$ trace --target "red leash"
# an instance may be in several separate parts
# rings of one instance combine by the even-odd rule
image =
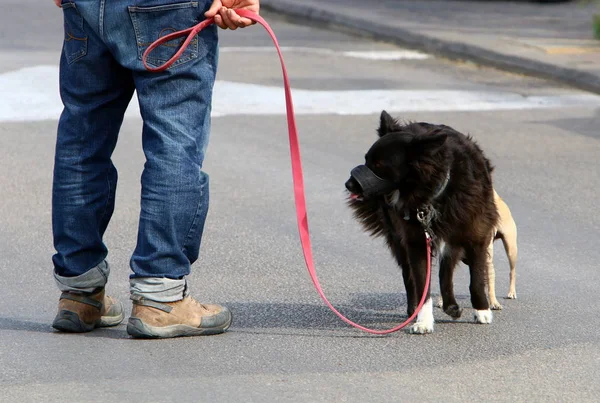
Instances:
[[[260,16],[247,10],[239,9],[235,11],[241,16],[248,18],[258,23],[264,27],[273,41],[280,59],[282,69],[284,84],[291,159],[297,220],[300,238],[307,269],[317,291],[327,306],[343,321],[357,328],[370,333],[382,335],[398,331],[410,323],[417,315],[424,304],[430,282],[431,266],[431,242],[429,234],[425,232],[426,238],[427,260],[427,270],[425,288],[421,299],[414,313],[403,323],[393,328],[385,330],[377,330],[364,327],[344,317],[327,299],[319,283],[313,261],[311,244],[309,232],[305,196],[303,174],[297,130],[289,81],[281,50],[276,37],[268,23]],[[166,35],[151,44],[143,54],[142,60],[147,70],[154,72],[160,72],[165,70],[177,60],[198,32],[213,23],[213,18],[205,20],[193,27]],[[147,64],[147,57],[152,50],[166,42],[188,35],[175,55],[160,67],[152,67]]]

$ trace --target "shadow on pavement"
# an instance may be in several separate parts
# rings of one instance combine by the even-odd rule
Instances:
[[[0,330],[6,330],[32,332],[52,334],[56,334],[57,336],[70,335],[67,333],[59,332],[52,328],[51,323],[51,319],[46,322],[38,322],[20,319],[0,317]],[[120,325],[112,328],[108,328],[96,329],[90,333],[77,334],[77,336],[92,337],[98,337],[118,339],[122,339],[129,338],[124,329],[124,325]]]
[[[245,331],[254,332],[266,329],[272,329],[301,330],[337,330],[348,331],[352,333],[351,337],[374,336],[364,332],[357,333],[355,329],[341,320],[323,303],[247,302],[227,302],[223,305],[227,306],[233,311],[234,318],[231,330],[243,332]],[[345,316],[351,320],[364,326],[377,329],[387,329],[395,326],[407,319],[406,308],[406,295],[399,293],[358,293],[352,295],[349,302],[345,304],[337,304],[333,301],[334,306]],[[51,325],[51,318],[43,322],[13,318],[0,317],[0,330],[7,330],[53,334],[59,337],[67,337],[71,334],[56,331]],[[75,334],[79,337],[95,337],[115,339],[130,339],[125,329],[126,319],[121,325],[110,328],[100,328],[88,333]],[[438,323],[451,322],[455,323],[468,322],[467,314],[461,320],[455,321],[445,317],[436,319]],[[458,300],[469,299],[464,295],[457,295]],[[434,308],[434,312],[437,316],[441,312],[438,308]],[[468,300],[462,306],[469,307]]]
[[[351,329],[350,326],[337,317],[325,304],[250,302],[229,302],[224,304],[231,309],[234,315],[233,329],[264,329],[268,328],[305,329],[309,330],[322,329],[338,330],[343,329]],[[349,303],[341,304],[332,303],[342,314],[351,320],[365,326],[382,329],[393,327],[407,319],[405,294],[377,293],[367,293],[365,294],[354,294]],[[458,300],[468,299],[468,296],[456,295]],[[471,306],[468,302],[460,304],[466,307]],[[439,309],[434,307],[434,314],[439,313]],[[435,320],[442,323],[447,320]],[[457,322],[450,319],[447,322]]]

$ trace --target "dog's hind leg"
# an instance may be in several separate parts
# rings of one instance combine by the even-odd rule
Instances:
[[[489,303],[490,301],[490,308],[493,310],[502,310],[502,305],[498,301],[496,297],[495,288],[495,270],[493,262],[494,250],[494,239],[492,238],[487,250],[487,255],[486,266],[488,281],[487,280]]]
[[[507,297],[509,299],[517,299],[516,286],[516,266],[518,250],[517,245],[517,231],[516,226],[513,221],[507,230],[503,233],[502,240],[508,259],[510,267],[510,280],[509,291]]]
[[[469,261],[470,277],[470,288],[472,306],[475,310],[474,319],[476,323],[488,324],[492,322],[493,317],[485,291],[487,278],[486,268],[487,260],[487,252],[490,240],[487,243],[471,245],[466,249],[467,259]]]
[[[508,205],[495,192],[495,203],[500,216],[500,220],[498,223],[498,237],[501,238],[507,255],[510,266],[510,283],[507,299],[513,299],[517,298],[516,289],[516,265],[518,249],[517,248],[517,227]]]
[[[462,253],[460,248],[446,244],[443,250],[440,263],[439,275],[440,285],[440,289],[442,300],[442,307],[445,313],[452,317],[454,319],[458,319],[462,314],[462,309],[459,307],[455,297],[453,286],[453,278],[454,270]]]
[[[443,307],[443,299],[441,295],[441,294],[438,296],[437,296],[435,304],[436,307],[442,309]]]

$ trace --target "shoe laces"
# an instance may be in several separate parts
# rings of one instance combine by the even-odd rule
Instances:
[[[196,298],[190,297],[192,304],[198,307],[202,310],[208,312],[209,312],[209,310],[206,306],[195,299]]]

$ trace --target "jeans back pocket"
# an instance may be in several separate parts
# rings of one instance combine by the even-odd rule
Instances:
[[[64,34],[63,51],[68,63],[70,64],[83,57],[87,54],[88,38],[84,28],[84,21],[74,2],[63,2],[62,7],[64,18]]]
[[[199,11],[198,2],[185,2],[149,7],[142,7],[132,6],[128,7],[129,13],[134,29],[137,43],[138,57],[141,61],[144,52],[154,41],[164,36],[177,31],[189,28],[198,23]],[[147,59],[148,64],[155,66],[160,66],[170,59],[179,49],[186,37],[182,37],[165,43],[152,50]],[[198,36],[196,35],[177,61],[170,68],[198,58]]]

